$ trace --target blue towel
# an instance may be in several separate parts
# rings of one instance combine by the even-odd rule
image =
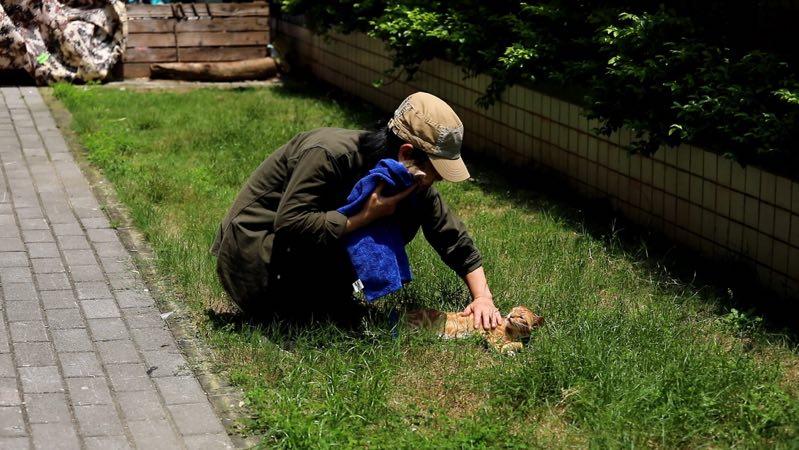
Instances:
[[[357,276],[363,285],[363,289],[366,300],[371,302],[378,298],[396,291],[412,279],[410,267],[400,227],[392,218],[388,217],[356,230],[345,237],[345,244]],[[382,159],[367,175],[357,182],[347,199],[347,204],[337,210],[349,217],[361,211],[363,205],[381,180],[386,184],[382,192],[386,196],[394,195],[411,186],[414,181],[413,177],[401,163],[392,159]]]

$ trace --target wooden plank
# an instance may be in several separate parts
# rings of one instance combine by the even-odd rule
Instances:
[[[190,17],[195,15],[205,17],[211,16],[216,17],[248,17],[253,16],[264,17],[268,17],[269,13],[269,8],[267,4],[263,2],[254,2],[252,3],[215,3],[209,4],[201,3],[174,5],[175,9],[182,9],[185,15]],[[160,17],[173,17],[173,5],[126,5],[127,14],[129,19]]]
[[[126,5],[126,9],[129,20],[130,19],[141,17],[141,18],[158,17],[172,17],[173,14],[171,5]]]
[[[169,33],[173,32],[175,25],[177,21],[175,19],[157,18],[146,18],[148,19],[130,20],[128,22],[128,34],[143,33]]]
[[[256,32],[209,32],[205,33],[201,32],[179,33],[177,37],[178,46],[184,47],[213,46],[236,46],[265,45],[269,43],[268,38],[268,34],[264,31],[258,31]]]
[[[174,47],[176,42],[174,33],[142,33],[140,34],[129,34],[127,40],[127,48],[138,47]]]
[[[264,31],[268,30],[268,18],[264,17],[229,17],[225,18],[213,18],[191,19],[177,22],[177,32],[216,32],[225,31],[229,32],[234,31]]]
[[[145,78],[150,76],[150,63],[125,63],[122,69],[122,73],[123,78],[127,79],[134,78]]]
[[[250,47],[188,47],[179,49],[179,60],[182,62],[211,62],[234,61],[266,57],[267,55],[267,49],[263,46],[252,46]]]
[[[238,17],[247,16],[258,16],[269,17],[269,8],[267,3],[263,2],[254,2],[252,3],[212,3],[208,5],[212,16],[234,16]]]
[[[127,48],[124,54],[124,60],[126,63],[131,62],[168,62],[177,61],[177,50],[173,47],[158,48],[142,47]]]

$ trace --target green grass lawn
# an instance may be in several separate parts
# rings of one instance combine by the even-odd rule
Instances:
[[[796,351],[782,336],[764,332],[751,317],[723,313],[720,300],[703,290],[674,280],[639,253],[630,251],[613,237],[591,234],[567,207],[538,193],[510,187],[497,172],[469,166],[478,181],[440,185],[441,193],[466,222],[484,256],[486,271],[500,309],[525,303],[547,319],[522,354],[508,358],[488,351],[479,341],[445,341],[401,330],[395,339],[385,322],[370,323],[362,332],[345,332],[328,325],[288,332],[207,314],[208,307],[225,301],[208,251],[216,228],[244,180],[267,155],[298,132],[321,126],[365,128],[380,115],[365,105],[334,100],[307,87],[193,91],[188,93],[139,92],[57,85],[54,92],[73,114],[73,125],[92,162],[104,172],[156,252],[159,271],[171,280],[213,349],[215,362],[245,393],[254,416],[246,424],[269,447],[588,447],[794,447],[799,445],[799,398]],[[416,281],[380,306],[408,302],[452,311],[464,307],[467,295],[458,278],[448,270],[420,236],[408,247]]]

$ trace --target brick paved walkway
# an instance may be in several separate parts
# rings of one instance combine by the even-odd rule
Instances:
[[[0,449],[35,448],[47,449],[76,448],[231,448],[231,442],[196,378],[192,375],[126,251],[109,223],[67,147],[38,91],[34,88],[0,88],[0,326]]]

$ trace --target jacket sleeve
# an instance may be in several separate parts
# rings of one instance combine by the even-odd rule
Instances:
[[[328,210],[332,205],[327,204],[325,193],[333,192],[337,183],[341,182],[341,175],[334,160],[324,148],[315,147],[307,149],[299,156],[279,203],[275,220],[275,232],[289,234],[311,244],[329,245],[339,239],[344,233],[347,219],[344,215],[334,210]]]
[[[442,261],[462,277],[476,269],[482,266],[482,259],[479,252],[461,220],[447,207],[440,195],[434,188],[430,188],[425,198],[425,212],[422,224],[422,230],[426,239],[441,257]]]

